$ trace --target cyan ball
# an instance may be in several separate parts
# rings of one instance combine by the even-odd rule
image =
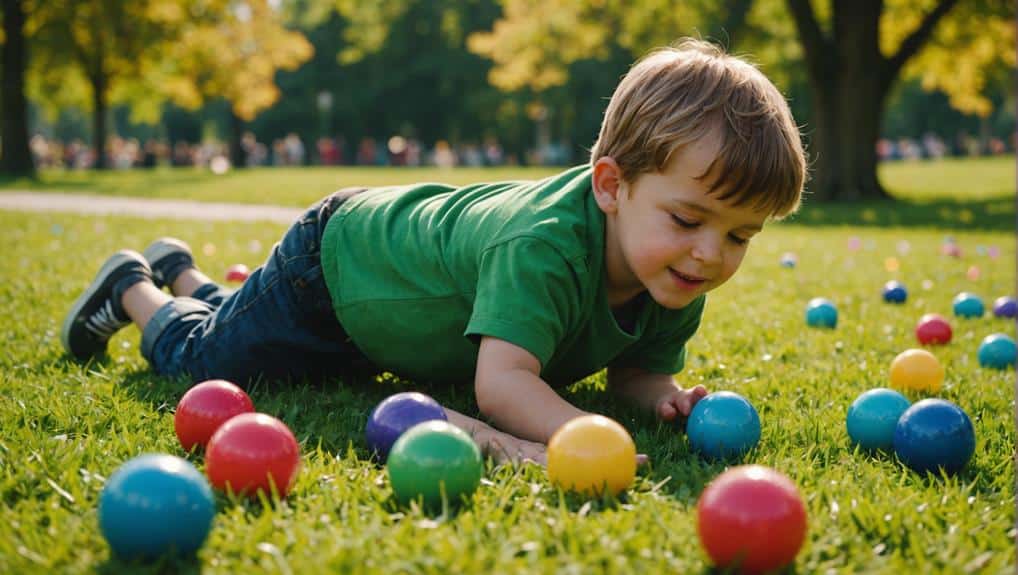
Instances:
[[[968,318],[977,318],[982,316],[985,311],[984,303],[980,297],[974,294],[967,292],[961,292],[953,299],[953,310],[956,316]]]
[[[852,442],[867,450],[889,450],[893,449],[895,427],[900,417],[911,405],[906,397],[894,390],[883,388],[876,388],[865,392],[856,398],[849,408],[846,419],[847,431]]]
[[[189,462],[176,456],[160,454],[149,454],[134,458],[122,465],[112,474],[102,490],[99,505],[99,517],[100,529],[115,555],[125,559],[153,559],[168,552],[186,556],[194,554],[203,544],[210,530],[215,512],[213,493],[205,477]]]
[[[971,421],[966,413],[958,406],[948,401],[937,398],[920,400],[903,413],[896,426],[894,440],[894,448],[899,459],[909,467],[918,472],[943,470],[949,473],[953,473],[961,469],[969,460],[974,452],[975,444],[975,434]]]
[[[900,282],[893,280],[886,283],[883,288],[883,298],[886,302],[899,304],[905,302],[907,298],[907,291],[904,285]]]
[[[714,459],[738,458],[758,444],[761,432],[760,420],[755,408],[741,395],[726,390],[709,394],[698,401],[691,412],[687,422],[686,432],[692,448],[707,457]]]
[[[978,349],[978,359],[981,366],[999,369],[1005,369],[1009,366],[1015,365],[1016,359],[1016,344],[1014,340],[1005,334],[998,333],[989,335],[983,339]]]
[[[825,298],[813,298],[808,302],[806,313],[806,319],[807,325],[814,327],[835,328],[838,320],[838,314],[837,309],[831,301]]]

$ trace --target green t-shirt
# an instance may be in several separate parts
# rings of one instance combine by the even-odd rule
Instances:
[[[658,373],[677,373],[684,364],[684,345],[698,327],[704,303],[703,296],[681,310],[664,309],[644,294],[624,330],[607,303],[604,257],[605,220],[592,195],[590,167],[581,166],[543,180],[479,184],[459,188],[436,184],[371,189],[344,202],[327,224],[322,241],[322,265],[336,315],[356,346],[379,367],[406,377],[437,381],[473,381],[481,335],[504,339],[527,350],[540,360],[542,378],[554,385],[566,385],[609,366],[638,367]]]

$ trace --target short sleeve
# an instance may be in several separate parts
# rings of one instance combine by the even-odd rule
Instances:
[[[664,310],[648,328],[641,339],[610,362],[608,366],[617,368],[630,367],[640,368],[655,373],[675,374],[683,370],[686,354],[685,345],[698,329],[705,304],[706,296],[702,295],[681,310]]]
[[[580,287],[576,272],[568,260],[550,244],[540,239],[527,237],[518,237],[486,249],[481,255],[478,272],[477,289],[471,315],[465,332],[466,336],[486,336],[499,338],[528,350],[545,366],[566,334],[570,333],[579,315]]]

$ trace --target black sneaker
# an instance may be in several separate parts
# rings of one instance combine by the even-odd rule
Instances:
[[[155,241],[144,250],[143,255],[152,271],[153,282],[160,288],[172,284],[181,271],[194,266],[193,256],[189,245],[181,240],[169,237],[164,237]]]
[[[151,280],[151,271],[145,259],[139,253],[129,250],[120,250],[105,262],[92,282],[74,303],[64,321],[61,332],[61,341],[67,352],[79,359],[84,360],[105,351],[109,339],[123,327],[132,322],[124,310],[120,299],[125,290],[139,281]]]

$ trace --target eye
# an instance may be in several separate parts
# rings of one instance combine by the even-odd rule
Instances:
[[[749,244],[750,238],[743,238],[730,234],[729,233],[729,238],[734,244],[739,245],[744,245]]]
[[[693,229],[699,226],[699,222],[692,221],[684,219],[674,214],[671,215],[674,222],[678,225],[683,228],[689,229]]]

